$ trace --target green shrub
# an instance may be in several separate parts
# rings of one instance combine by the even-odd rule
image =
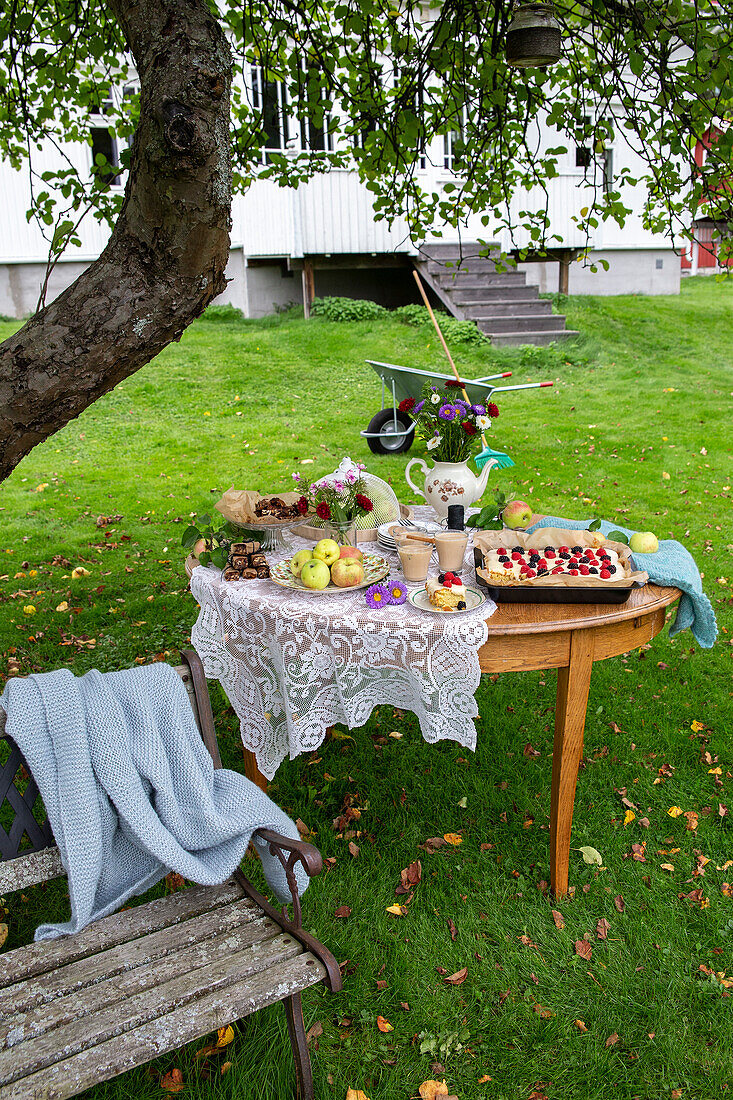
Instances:
[[[412,303],[394,309],[391,313],[391,317],[404,324],[416,327],[431,323],[428,312],[424,305],[416,303]]]
[[[461,343],[466,345],[475,346],[485,345],[490,343],[487,337],[478,328],[475,322],[467,320],[461,320],[451,317],[438,320],[447,343]]]
[[[203,318],[208,321],[215,321],[219,323],[230,324],[240,324],[245,321],[242,311],[230,304],[214,304],[209,306],[204,310]]]
[[[387,311],[384,307],[370,300],[356,299],[341,297],[314,298],[311,308],[311,316],[320,317],[328,321],[341,322],[368,321],[383,318]]]

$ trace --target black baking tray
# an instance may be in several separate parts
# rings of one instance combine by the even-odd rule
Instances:
[[[492,586],[479,575],[479,569],[483,564],[483,554],[479,547],[474,547],[474,561],[477,585],[486,591],[495,603],[599,604],[619,605],[627,602],[634,586],[605,588],[601,587],[584,588],[546,587],[530,585]]]

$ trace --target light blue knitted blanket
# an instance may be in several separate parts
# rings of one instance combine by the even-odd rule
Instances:
[[[689,627],[699,646],[710,649],[714,644],[718,631],[714,612],[710,601],[703,591],[699,570],[689,551],[677,540],[662,540],[656,553],[631,555],[636,568],[647,572],[651,582],[661,585],[677,587],[682,593],[675,619],[669,630],[670,638]],[[544,527],[555,527],[576,530],[587,530],[590,520],[579,521],[556,517],[545,517],[529,529],[530,532]],[[630,537],[634,531],[602,520],[600,530],[603,535],[608,535],[609,531],[618,530]]]
[[[201,885],[222,884],[243,859],[254,830],[264,826],[298,840],[297,827],[267,795],[245,777],[228,769],[215,769],[197,728],[187,693],[177,673],[164,662],[104,675],[94,670],[77,679],[66,669],[8,681],[0,702],[7,713],[6,730],[22,752],[39,787],[69,881],[71,921],[60,924],[42,924],[35,932],[36,941],[71,933],[119,908],[132,896],[142,893],[172,870]],[[281,902],[291,898],[280,862],[268,852],[266,843],[254,838],[267,880]],[[308,881],[301,868],[298,880],[301,893]]]

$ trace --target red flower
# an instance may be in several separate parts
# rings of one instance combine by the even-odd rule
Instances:
[[[487,414],[492,418],[497,418],[499,415],[499,410],[496,404],[490,402],[487,407]]]
[[[373,511],[373,503],[370,498],[358,492],[355,497],[355,503],[366,513]]]
[[[307,498],[305,496],[301,496],[297,502],[297,508],[300,514],[304,516],[307,514],[309,506]]]
[[[448,379],[445,383],[445,388],[464,388],[464,382],[454,379]]]
[[[322,500],[316,507],[316,513],[319,518],[325,521],[329,520],[331,516],[331,510],[329,504]]]
[[[409,397],[404,399],[399,403],[398,407],[399,411],[408,412],[414,407],[416,403],[415,399]]]
[[[461,425],[466,433],[470,436],[476,435],[476,426],[466,419]]]

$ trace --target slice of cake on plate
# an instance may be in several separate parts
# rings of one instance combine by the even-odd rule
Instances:
[[[460,578],[451,572],[441,573],[436,577],[428,577],[425,587],[431,604],[441,611],[451,611],[464,610],[466,606],[466,590]]]

